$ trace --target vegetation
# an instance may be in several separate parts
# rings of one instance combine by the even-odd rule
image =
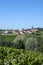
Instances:
[[[0,33],[0,65],[43,65],[43,32],[41,29],[39,32],[30,34],[14,35],[1,35]]]
[[[22,35],[18,35],[13,41],[14,44],[16,45],[12,45],[16,47],[14,48],[18,48],[18,46],[23,45],[24,45],[22,48],[22,50],[24,46],[24,49],[29,50],[38,51],[43,52],[43,38],[39,33],[38,35],[34,34],[24,34]],[[20,43],[21,40],[22,43]]]
[[[0,38],[2,42],[4,39],[4,42],[10,42],[17,36],[15,35],[0,35]]]
[[[0,47],[0,65],[43,65],[43,53],[35,52],[31,51],[27,51],[20,49],[22,50],[16,49],[5,47]]]
[[[16,35],[0,35],[0,46],[13,47],[11,48],[23,49],[27,50],[38,51],[43,52],[43,35],[42,37],[43,34],[40,33],[41,31],[38,32],[33,34],[32,32],[32,34],[28,34]],[[43,31],[42,30],[42,32],[43,32]]]
[[[15,35],[0,35],[0,46],[11,46],[12,42],[12,40],[17,36]]]

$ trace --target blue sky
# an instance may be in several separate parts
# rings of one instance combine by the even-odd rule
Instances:
[[[43,0],[0,0],[0,29],[18,29],[27,28],[31,28],[32,26],[37,27],[43,27]]]

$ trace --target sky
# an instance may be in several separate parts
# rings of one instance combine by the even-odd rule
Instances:
[[[43,0],[0,0],[0,29],[18,29],[27,28],[31,28],[32,26],[35,27],[43,27]]]

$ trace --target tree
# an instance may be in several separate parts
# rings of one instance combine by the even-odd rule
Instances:
[[[15,44],[14,43],[15,47],[16,48],[21,49],[25,49],[24,45],[24,41],[20,40],[17,40]]]
[[[25,45],[25,49],[28,50],[38,50],[38,42],[36,38],[31,37],[27,39]]]
[[[0,36],[0,46],[4,46],[5,44],[5,37],[4,36]]]

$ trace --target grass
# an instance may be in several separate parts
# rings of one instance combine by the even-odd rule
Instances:
[[[15,40],[16,35],[0,35],[0,39],[1,37],[3,41],[3,38],[5,42],[11,42],[14,38]]]

